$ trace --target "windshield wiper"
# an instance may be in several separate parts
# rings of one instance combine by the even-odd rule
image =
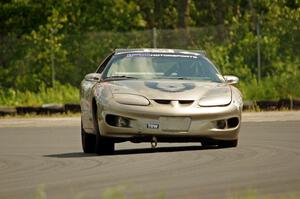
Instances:
[[[103,79],[103,81],[112,81],[117,80],[132,79],[138,79],[138,78],[130,76],[122,75],[112,75],[114,76],[110,76]]]

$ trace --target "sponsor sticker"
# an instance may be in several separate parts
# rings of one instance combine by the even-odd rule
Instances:
[[[166,54],[160,53],[162,54],[158,53],[129,53],[131,54],[127,54],[126,57],[173,57],[188,58],[192,58],[196,59],[198,57],[194,55],[178,54]]]

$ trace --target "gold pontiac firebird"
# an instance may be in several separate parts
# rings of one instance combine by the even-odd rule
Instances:
[[[195,51],[164,49],[117,49],[105,59],[98,68],[95,73],[87,74],[81,84],[81,124],[82,146],[85,153],[109,154],[114,152],[115,143],[129,141],[136,143],[143,142],[150,142],[154,148],[158,142],[198,142],[203,146],[213,145],[221,148],[230,147],[236,147],[238,143],[238,135],[241,123],[241,115],[243,103],[240,91],[232,85],[237,83],[239,79],[234,76],[222,76],[218,70],[202,51]]]

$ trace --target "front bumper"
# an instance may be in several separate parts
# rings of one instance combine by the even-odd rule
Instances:
[[[180,138],[185,138],[190,139],[197,138],[201,139],[203,138],[225,140],[236,140],[240,129],[241,119],[241,111],[237,106],[232,103],[230,105],[221,107],[200,107],[195,104],[188,107],[175,107],[163,105],[137,106],[127,105],[123,105],[113,101],[111,101],[105,106],[97,105],[102,108],[98,113],[98,122],[101,135],[109,137],[120,138],[133,138],[147,136],[147,137],[154,136],[164,138]],[[107,115],[119,116],[130,119],[130,127],[120,127],[109,125],[107,121],[106,122]],[[227,127],[223,129],[217,128],[216,123],[219,120],[224,120],[226,121],[230,118],[238,118],[238,124],[233,127]],[[154,128],[150,124],[155,124]]]

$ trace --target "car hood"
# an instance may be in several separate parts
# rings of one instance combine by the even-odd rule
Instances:
[[[232,97],[231,87],[225,83],[208,82],[204,81],[170,80],[122,80],[120,81],[115,81],[105,82],[108,86],[113,94],[118,94],[122,93],[131,94],[141,95],[151,100],[195,100],[199,100],[199,104],[202,106],[214,106],[225,105],[230,104]]]

